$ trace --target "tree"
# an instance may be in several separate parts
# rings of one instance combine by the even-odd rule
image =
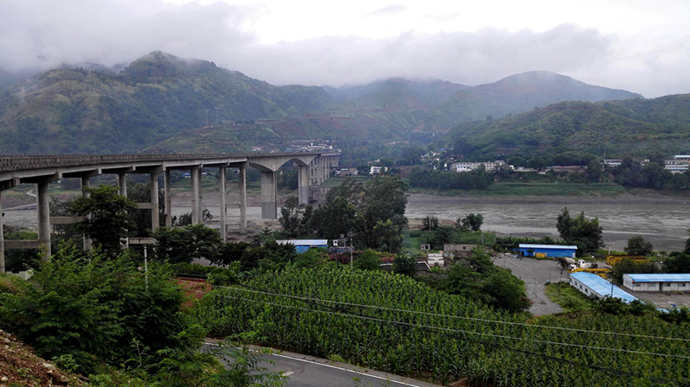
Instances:
[[[189,226],[182,229],[161,227],[154,232],[153,236],[157,241],[156,252],[158,259],[172,263],[186,262],[189,263],[196,259],[205,258],[214,262],[221,248],[222,242],[218,231],[207,227],[201,223],[197,225]]]
[[[487,303],[492,306],[512,312],[521,312],[529,308],[531,304],[525,293],[525,289],[524,282],[511,274],[510,270],[499,267],[496,267],[488,273],[482,285],[482,291],[491,296]]]
[[[78,216],[84,216],[85,220],[74,225],[75,229],[93,240],[94,244],[99,247],[110,256],[116,256],[121,250],[121,239],[132,236],[137,228],[132,218],[132,214],[138,210],[136,203],[131,200],[119,195],[116,187],[101,186],[97,188],[83,188],[90,196],[76,198],[70,208],[71,212]]]
[[[329,239],[337,239],[342,235],[346,235],[354,229],[357,214],[355,206],[343,197],[335,197],[332,201],[325,203],[313,211],[313,227],[319,236]]]
[[[407,202],[406,192],[408,187],[398,176],[377,176],[365,185],[358,181],[348,179],[338,187],[331,189],[327,195],[326,202],[314,211],[314,228],[320,236],[332,239],[338,238],[342,235],[354,234],[354,240],[360,247],[390,250],[395,244],[393,239],[380,237],[384,235],[390,235],[387,228],[392,227],[398,235],[407,224],[407,219],[404,215]],[[392,226],[386,225],[390,219]],[[375,231],[377,224],[379,229]]]
[[[513,312],[521,312],[529,308],[530,304],[525,292],[524,282],[512,275],[509,270],[497,267],[493,263],[490,256],[481,247],[473,250],[471,256],[459,260],[451,266],[445,279],[441,281],[441,288],[452,294],[458,294],[464,297],[498,308]]]
[[[670,273],[690,273],[690,254],[686,253],[678,253],[668,258],[664,263],[665,272]]]
[[[394,260],[392,269],[394,273],[405,275],[411,277],[415,277],[417,264],[417,259],[413,256],[405,254],[399,254]]]
[[[476,214],[470,213],[464,218],[460,220],[461,228],[474,231],[479,231],[483,222],[483,216],[480,214]]]
[[[422,221],[423,230],[430,231],[434,231],[439,225],[439,221],[437,217],[435,216],[426,216]]]
[[[594,159],[589,162],[584,174],[585,179],[591,182],[597,182],[601,179],[602,173],[602,168],[601,164],[598,160]]]
[[[136,203],[151,203],[151,183],[149,182],[145,184],[134,184],[131,180],[127,190],[127,197]],[[138,210],[133,213],[132,217],[137,226],[136,236],[148,236],[152,228],[151,210]],[[158,191],[159,213],[159,226],[165,226],[165,209],[164,207],[165,199],[163,190],[159,189]]]
[[[650,242],[646,242],[642,236],[634,236],[628,240],[627,248],[626,246],[624,249],[625,252],[630,255],[645,255],[643,256],[651,255],[653,250],[653,246]]]
[[[562,239],[568,243],[574,244],[578,246],[577,255],[581,256],[585,254],[595,253],[603,243],[603,229],[599,225],[598,217],[587,221],[583,212],[575,218],[571,217],[567,208],[564,209],[557,219],[557,228]]]
[[[382,261],[380,253],[370,249],[367,249],[359,255],[353,264],[356,269],[365,270],[375,271],[380,269],[380,265]]]
[[[164,268],[151,264],[147,273],[138,272],[136,263],[125,253],[111,258],[99,252],[88,256],[73,245],[65,245],[56,251],[52,259],[35,272],[32,281],[38,286],[28,286],[13,296],[18,303],[14,305],[5,304],[7,298],[0,299],[0,325],[12,330],[25,341],[35,347],[39,354],[46,358],[69,354],[77,364],[79,372],[90,372],[97,359],[113,365],[118,365],[136,356],[131,345],[134,340],[153,352],[167,348],[177,348],[180,344],[176,337],[185,325],[184,316],[179,312],[183,297],[179,287],[169,280],[169,275]]]
[[[366,196],[357,214],[355,228],[358,238],[362,240],[366,247],[377,249],[381,246],[381,240],[376,233],[374,229],[379,222],[387,222],[389,219],[400,234],[408,222],[404,215],[407,202],[407,197],[406,192],[408,188],[406,183],[396,176],[377,176],[367,185],[365,190]]]
[[[301,221],[300,210],[304,207],[298,203],[300,202],[296,196],[289,196],[281,209],[281,214],[279,221],[284,231],[291,237],[296,237],[301,234],[301,229],[302,223]]]
[[[378,221],[373,230],[377,241],[377,246],[379,250],[394,253],[398,253],[402,250],[403,238],[397,226],[389,219],[385,221]]]

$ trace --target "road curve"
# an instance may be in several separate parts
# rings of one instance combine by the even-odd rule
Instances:
[[[412,379],[345,364],[284,351],[280,351],[270,355],[261,355],[265,360],[258,364],[271,372],[281,372],[290,378],[284,386],[291,387],[400,387],[404,386],[411,387],[440,387],[436,385]]]

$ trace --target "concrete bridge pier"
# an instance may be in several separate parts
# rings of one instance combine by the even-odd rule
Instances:
[[[277,196],[276,171],[261,171],[261,197],[262,219],[277,219]]]
[[[49,262],[51,255],[51,235],[50,212],[50,196],[48,191],[50,182],[57,180],[57,176],[54,178],[50,178],[44,179],[36,183],[37,187],[37,201],[38,223],[38,240],[43,253],[42,262]]]
[[[90,193],[85,190],[85,188],[90,188],[91,186],[90,177],[88,176],[82,176],[81,179],[82,197],[87,198],[90,196]],[[83,242],[84,250],[87,251],[91,251],[92,249],[92,245],[93,241],[85,235],[83,237]]]
[[[220,222],[221,236],[223,243],[227,242],[227,215],[226,192],[226,174],[227,170],[226,167],[219,167],[219,179],[220,207]]]
[[[150,174],[151,190],[151,209],[152,231],[156,232],[155,231],[160,227],[159,202],[159,198],[158,194],[159,188],[158,178],[160,173],[154,172]]]
[[[191,207],[192,221],[192,225],[196,225],[201,223],[202,219],[202,208],[201,185],[202,185],[201,178],[201,167],[193,167],[190,171],[191,176],[192,192],[192,202]]]
[[[298,165],[298,194],[299,204],[303,204],[305,205],[309,204],[309,165]]]
[[[240,165],[239,172],[238,181],[240,198],[239,202],[240,214],[240,232],[245,235],[247,231],[247,216],[246,209],[247,205],[246,200],[246,177],[247,163],[243,163]]]
[[[171,181],[171,177],[170,170],[166,169],[164,173],[164,206],[165,222],[165,226],[169,228],[172,227],[172,200]]]
[[[128,173],[124,172],[122,173],[118,173],[118,179],[119,195],[125,197],[127,197],[127,174]]]

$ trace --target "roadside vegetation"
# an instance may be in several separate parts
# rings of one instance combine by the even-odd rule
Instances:
[[[545,293],[549,299],[559,305],[567,312],[579,312],[592,310],[594,306],[594,302],[578,290],[566,283],[548,283],[545,288]]]

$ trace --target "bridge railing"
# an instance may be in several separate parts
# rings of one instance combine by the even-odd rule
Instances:
[[[244,153],[245,154],[163,154],[109,155],[22,155],[0,156],[0,172],[8,172],[20,170],[26,170],[59,167],[86,166],[90,165],[150,162],[160,162],[186,160],[202,160],[217,159],[244,158],[266,156],[294,155],[296,153],[272,153],[264,155]]]
[[[0,156],[0,171],[11,171],[27,169],[36,169],[56,167],[83,166],[87,165],[110,164],[137,162],[160,162],[182,160],[196,160],[226,158],[238,157],[237,155],[219,154],[162,154],[158,155],[152,154],[143,154],[141,155],[30,155],[8,156]]]

